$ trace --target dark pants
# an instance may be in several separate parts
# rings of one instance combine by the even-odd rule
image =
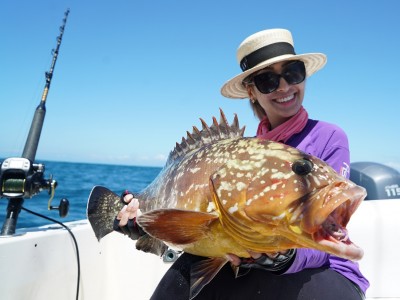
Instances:
[[[257,299],[280,300],[310,300],[314,299],[333,300],[358,300],[363,298],[352,282],[340,274],[330,269],[326,268],[307,269],[294,274],[280,275],[276,275],[263,270],[253,269],[247,274],[241,277],[235,278],[232,268],[227,263],[211,282],[203,288],[195,300],[225,299],[229,300],[242,299],[248,300]],[[183,253],[167,272],[158,285],[151,299],[154,300],[188,300],[190,287],[190,268],[191,264],[203,258],[191,255]]]

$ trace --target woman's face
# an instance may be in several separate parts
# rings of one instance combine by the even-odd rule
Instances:
[[[265,111],[271,125],[272,129],[278,126],[297,113],[301,107],[303,102],[305,86],[305,80],[299,84],[289,85],[284,78],[281,77],[279,87],[274,91],[268,94],[264,94],[259,91],[256,86],[252,85],[248,86],[249,95],[251,99],[256,99],[264,110]],[[293,61],[284,61],[272,65],[256,73],[255,76],[265,72],[274,72],[281,75],[283,67]]]

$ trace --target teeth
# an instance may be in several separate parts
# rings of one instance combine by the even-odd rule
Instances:
[[[291,100],[294,98],[294,95],[290,95],[290,96],[283,98],[277,99],[275,100],[279,103],[283,103]]]

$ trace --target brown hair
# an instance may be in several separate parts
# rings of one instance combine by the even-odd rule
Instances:
[[[247,90],[250,101],[249,101],[251,109],[252,109],[254,114],[260,121],[266,116],[266,112],[265,111],[256,99],[252,99],[251,96],[251,91],[250,93],[251,86],[255,86],[252,84],[250,84],[251,80],[251,75],[247,77],[246,78],[242,83],[243,85]]]
[[[258,101],[253,102],[251,99],[249,102],[255,116],[261,121],[266,115],[265,111],[261,106]]]

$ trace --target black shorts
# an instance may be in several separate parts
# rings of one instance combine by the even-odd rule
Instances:
[[[267,300],[309,300],[313,299],[332,300],[356,300],[363,299],[363,295],[359,288],[346,278],[335,271],[328,268],[324,268],[306,269],[300,272],[292,274],[276,275],[267,271],[255,269],[250,270],[249,273],[241,277],[235,278],[232,268],[227,263],[211,282],[203,288],[203,289],[194,300],[208,300],[215,299],[238,300],[266,299]],[[165,274],[156,289],[151,299],[154,300],[189,300],[190,278],[190,265],[204,258],[184,253],[178,259]]]

